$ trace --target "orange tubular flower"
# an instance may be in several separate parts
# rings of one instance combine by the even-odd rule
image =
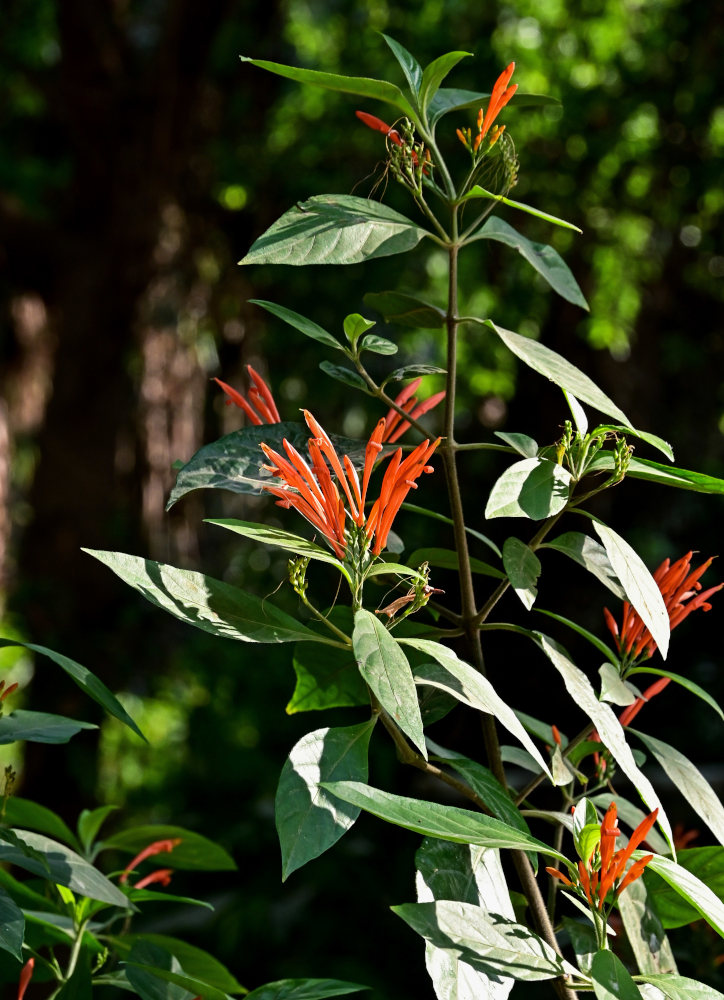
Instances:
[[[441,439],[431,444],[426,439],[402,461],[402,450],[398,449],[390,460],[383,479],[380,496],[373,506],[368,519],[364,513],[368,487],[374,464],[381,450],[386,424],[384,417],[378,422],[368,441],[361,483],[356,469],[347,454],[340,459],[329,437],[310,412],[304,410],[305,421],[314,436],[308,443],[310,463],[284,438],[283,445],[287,458],[263,443],[261,447],[270,464],[262,467],[284,481],[281,485],[265,484],[263,488],[278,498],[277,504],[285,508],[294,507],[326,538],[338,558],[344,559],[349,537],[345,527],[348,510],[330,471],[330,466],[346,499],[350,517],[358,529],[364,528],[368,546],[374,536],[373,555],[378,555],[385,545],[395,516],[410,489],[416,488],[416,481],[422,473],[433,471],[427,462]]]
[[[213,379],[229,397],[226,401],[227,405],[233,404],[242,409],[253,425],[280,423],[281,418],[271,392],[267,384],[251,365],[246,365],[252,385],[249,389],[246,398],[231,386],[217,378]]]
[[[123,884],[127,883],[130,873],[135,870],[140,863],[147,858],[162,853],[169,853],[177,846],[182,843],[182,838],[168,838],[153,842],[137,854],[121,874],[119,881]]]
[[[155,870],[134,884],[133,888],[141,889],[153,884],[159,883],[164,886],[168,886],[171,881],[173,870],[169,868]]]
[[[20,973],[18,984],[17,1000],[22,1000],[32,977],[34,968],[34,958],[30,957],[23,966]]]
[[[439,392],[420,402],[414,394],[421,384],[422,378],[418,377],[401,391],[395,399],[395,403],[403,409],[411,419],[416,419],[433,409],[445,398],[445,391]],[[385,418],[385,429],[382,441],[392,443],[402,436],[410,426],[410,422],[404,420],[395,409],[391,407]]]
[[[477,153],[482,141],[487,135],[499,113],[517,91],[518,84],[508,86],[516,65],[512,61],[499,76],[493,88],[487,110],[480,109],[477,118],[478,133],[473,140],[470,128],[456,131],[459,139],[466,147],[471,149],[473,153]],[[490,147],[497,141],[504,130],[506,126],[495,126],[489,140]]]
[[[403,145],[402,139],[397,131],[380,119],[373,115],[363,111],[357,110],[355,113],[359,120],[372,129],[383,133],[394,143],[399,146]]]

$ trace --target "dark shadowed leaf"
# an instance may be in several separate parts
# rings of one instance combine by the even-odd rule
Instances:
[[[346,367],[334,364],[328,361],[322,361],[319,365],[320,370],[330,377],[339,382],[369,395],[369,389],[361,376],[354,371]]]
[[[431,102],[428,111],[430,123],[434,127],[441,117],[450,112],[462,110],[467,108],[477,110],[488,102],[491,93],[452,88],[441,88]],[[515,96],[514,102],[516,108],[525,107],[539,107],[560,104],[556,99],[543,95],[526,94],[518,91]]]
[[[274,982],[258,987],[247,995],[247,1000],[325,1000],[330,997],[334,997],[364,990],[369,988],[363,985],[332,979],[287,979]]]
[[[344,347],[334,336],[317,324],[300,314],[283,306],[264,300],[250,299],[248,303],[258,305],[285,322],[306,336],[319,342],[331,348],[343,351]]]
[[[407,49],[394,39],[387,35],[382,33],[383,38],[395,56],[403,71],[413,96],[417,97],[422,77],[422,68],[416,59],[411,55]]]
[[[387,322],[393,322],[399,325],[416,328],[435,329],[442,327],[445,322],[445,314],[443,310],[423,300],[411,295],[390,291],[376,293],[366,293],[363,298],[366,305],[380,313]]]
[[[115,834],[103,841],[103,849],[111,848],[136,854],[155,841],[180,838],[181,842],[170,852],[163,855],[164,867],[187,870],[210,871],[236,870],[236,865],[230,855],[219,845],[197,833],[179,826],[150,824],[132,828]]]
[[[24,933],[25,922],[22,910],[4,890],[0,889],[0,949],[8,952],[22,962],[22,945]]]
[[[624,600],[626,595],[614,571],[605,549],[601,544],[583,533],[571,531],[543,543],[539,548],[548,548],[562,553],[582,566],[592,574],[620,599]]]
[[[0,718],[0,745],[9,744],[21,740],[40,743],[55,744],[66,743],[81,730],[98,729],[96,725],[79,721],[53,714],[18,709]]]
[[[522,541],[514,537],[509,537],[505,542],[503,548],[503,556],[504,566],[512,587],[527,610],[531,609],[537,596],[536,584],[541,571],[541,564],[534,552]]]

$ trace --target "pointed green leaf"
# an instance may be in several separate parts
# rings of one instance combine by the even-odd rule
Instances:
[[[673,845],[673,835],[670,824],[657,795],[649,780],[637,766],[623,730],[616,716],[608,704],[599,701],[593,688],[585,674],[571,662],[564,650],[550,638],[541,633],[536,633],[542,649],[561,676],[571,698],[593,723],[602,742],[608,749],[650,810],[659,808],[658,823],[670,844]]]
[[[538,612],[547,616],[565,625],[585,638],[607,658],[613,667],[619,669],[619,660],[611,650],[607,647],[605,643],[592,633],[571,620],[562,616],[541,608],[536,608]]]
[[[539,448],[536,441],[527,435],[519,433],[513,433],[498,431],[493,433],[525,458],[537,458]]]
[[[246,1000],[325,1000],[330,997],[334,997],[364,990],[369,988],[359,984],[331,979],[287,979],[269,983],[259,987],[247,994]]]
[[[432,365],[414,364],[396,369],[387,376],[382,383],[382,388],[392,381],[400,381],[422,375],[435,374],[445,374],[446,370]]]
[[[495,914],[490,914],[482,907],[468,903],[451,901],[441,901],[432,903],[405,904],[390,908],[435,947],[454,951],[468,964],[489,974],[530,981],[554,978],[565,974],[571,967],[539,937],[522,925]]]
[[[594,956],[591,966],[591,976],[597,1000],[641,1000],[641,994],[636,984],[624,966],[614,953],[609,950],[599,950]]]
[[[353,635],[353,648],[360,672],[385,710],[426,758],[427,754],[416,689],[409,663],[398,643],[377,617],[364,609],[356,611]]]
[[[442,82],[452,69],[464,58],[472,56],[472,53],[464,51],[451,51],[437,58],[427,66],[424,70],[419,92],[419,103],[422,116],[425,117],[430,102],[438,91]]]
[[[81,690],[100,705],[106,712],[126,725],[145,741],[145,738],[136,724],[118,700],[100,680],[86,668],[72,659],[47,648],[36,644],[23,642],[15,639],[0,639],[0,647],[15,646],[22,646],[49,658],[64,670]]]
[[[547,775],[551,777],[548,766],[515,713],[499,696],[490,682],[471,666],[458,658],[452,650],[435,641],[415,638],[401,638],[400,642],[411,647],[428,656],[436,662],[423,664],[415,669],[415,679],[419,683],[438,687],[450,693],[461,702],[486,713],[494,715],[503,726],[522,743]]]
[[[351,195],[322,195],[313,197],[289,210],[254,242],[249,252],[239,264],[283,264],[294,265],[359,263],[368,259],[398,254],[412,249],[429,233],[406,217],[381,203]]]
[[[249,299],[249,303],[259,306],[285,322],[306,336],[336,350],[344,350],[343,345],[330,333],[312,321],[302,315],[283,306],[265,300]]]
[[[698,769],[682,754],[674,747],[653,737],[635,730],[629,730],[639,738],[653,755],[675,786],[694,809],[698,817],[705,822],[720,843],[724,845],[724,807],[719,797]]]
[[[588,404],[601,412],[613,417],[628,427],[630,423],[623,412],[600,390],[591,379],[564,358],[541,343],[497,326],[489,320],[484,323],[493,330],[512,352],[518,358],[535,371],[552,381],[561,388],[573,394],[578,399]]]
[[[77,839],[62,819],[51,810],[31,800],[12,795],[6,799],[3,809],[4,822],[11,827],[20,827],[42,833],[64,842],[77,851],[80,846]]]
[[[639,878],[630,883],[626,890],[618,896],[617,902],[628,940],[634,954],[639,970],[642,974],[677,973],[677,968],[673,953],[660,919],[652,904],[643,879]]]
[[[366,384],[360,375],[348,368],[334,364],[328,361],[321,361],[319,365],[320,370],[336,381],[369,395],[369,390]]]
[[[322,87],[329,90],[347,93],[382,101],[392,105],[414,121],[416,117],[412,107],[398,87],[388,82],[369,78],[340,75],[285,65],[269,61],[240,56],[241,62],[246,62],[280,76],[302,83]]]
[[[105,821],[110,814],[119,808],[113,805],[105,805],[92,810],[83,810],[80,815],[77,823],[78,835],[81,841],[84,852],[88,854],[92,847],[96,837]]]
[[[324,637],[316,634],[269,602],[225,583],[196,572],[189,571],[122,553],[83,549],[104,564],[151,602],[182,621],[218,636],[246,642],[274,643],[296,641],[331,642]]]
[[[476,110],[485,105],[490,97],[490,93],[453,88],[441,88],[430,103],[428,110],[428,117],[433,128],[442,116],[451,112],[458,111],[468,108]],[[556,99],[543,95],[526,94],[518,91],[515,96],[515,108],[528,107],[538,107],[560,104]]]
[[[294,649],[293,664],[297,681],[292,697],[286,708],[287,714],[335,707],[369,705],[368,689],[358,669],[351,647],[347,650],[301,642]],[[348,620],[341,620],[335,610],[329,614],[330,620],[344,631],[352,631],[351,612]]]
[[[670,461],[674,461],[674,455],[672,447],[668,442],[654,434],[648,432],[636,430],[627,426],[605,424],[597,427],[593,433],[596,434],[600,431],[606,431],[617,432],[629,436],[633,436],[644,441],[662,452]]]
[[[413,97],[417,97],[422,79],[422,68],[416,59],[411,55],[407,49],[394,39],[382,32],[382,37],[389,47],[400,65],[405,75]]]
[[[662,657],[665,659],[668,651],[670,631],[669,615],[660,590],[648,569],[633,548],[615,531],[598,520],[593,520],[593,526],[605,548],[614,571],[624,590],[628,600],[634,607],[656,642]]]
[[[512,587],[527,610],[531,609],[537,596],[537,589],[536,584],[541,571],[541,564],[534,552],[524,542],[514,537],[509,537],[505,542],[503,548],[503,556],[504,566]]]
[[[563,393],[572,415],[575,427],[582,437],[586,436],[588,432],[588,420],[583,408],[574,395],[568,392],[564,388]]]
[[[716,711],[719,716],[724,719],[724,713],[719,705],[711,695],[704,689],[688,678],[670,671],[652,667],[647,665],[634,668],[628,671],[627,677],[639,674],[650,674],[669,678],[703,700]]]
[[[563,534],[552,540],[543,543],[539,548],[549,548],[564,554],[582,566],[593,575],[621,600],[625,600],[626,595],[615,573],[605,548],[593,539],[583,533],[571,531]]]
[[[191,1000],[196,997],[206,1000],[231,1000],[227,993],[208,983],[186,973],[177,958],[161,947],[146,939],[141,938],[135,941],[126,958],[124,968],[128,980],[134,989],[143,1000]]]
[[[64,844],[40,834],[16,828],[14,834],[22,845],[39,854],[41,859],[25,854],[21,848],[0,842],[0,862],[12,864],[71,889],[78,894],[128,910],[129,904],[125,894],[83,858]]]
[[[269,527],[263,524],[232,519],[205,519],[205,523],[221,526],[243,536],[262,543],[278,547],[296,554],[333,565],[349,579],[349,574],[342,562],[327,550],[302,537],[278,528]]]
[[[543,842],[492,817],[461,808],[399,796],[356,782],[331,782],[323,786],[337,797],[359,807],[385,821],[420,834],[454,842],[506,849],[534,850],[560,860],[565,860],[564,856]]]
[[[388,291],[379,293],[366,293],[363,298],[366,305],[380,313],[384,318],[386,322],[393,322],[399,325],[427,329],[434,329],[441,328],[445,322],[445,315],[444,311],[433,305],[414,296],[393,291]]]
[[[276,795],[276,826],[282,853],[282,877],[283,881],[294,871],[323,853],[339,840],[354,823],[360,812],[359,808],[337,800],[320,786],[321,782],[348,780],[366,782],[368,771],[367,755],[369,742],[374,723],[374,718],[362,724],[343,728],[326,728],[309,733],[295,745],[282,769]]]
[[[642,977],[644,981],[654,986],[661,991],[668,1000],[724,1000],[724,994],[708,985],[689,978],[676,975],[668,975],[647,973]]]
[[[180,939],[163,934],[147,933],[132,933],[111,938],[112,945],[122,956],[126,955],[136,943],[145,942],[164,950],[176,958],[187,975],[226,993],[245,993],[246,991],[224,965],[207,952]]]
[[[501,517],[524,517],[536,520],[542,520],[563,510],[568,502],[571,474],[557,463],[545,458],[529,458],[515,463],[504,472],[493,486],[485,510],[486,519]]]
[[[397,345],[385,338],[375,335],[368,335],[363,337],[360,343],[360,353],[363,351],[368,351],[382,355],[389,356],[396,354],[399,351]]]
[[[375,321],[368,320],[359,313],[348,314],[343,321],[343,328],[348,342],[354,347],[361,335],[376,325]]]
[[[670,859],[655,854],[648,866],[651,870],[662,878],[708,922],[724,938],[724,902],[713,892],[711,888],[686,868]],[[631,856],[635,859],[646,856],[645,851],[637,851]]]
[[[156,840],[180,839],[181,843],[177,844],[171,852],[164,855],[164,866],[182,870],[213,871],[228,871],[236,869],[236,864],[226,850],[219,845],[205,837],[183,827],[165,824],[150,824],[135,827],[115,834],[103,841],[102,849],[114,848],[135,855]]]
[[[96,725],[79,721],[53,714],[18,709],[0,718],[0,745],[10,744],[17,741],[26,741],[51,744],[67,743],[74,736],[82,730],[97,729]]]
[[[682,489],[713,495],[724,495],[724,480],[693,471],[663,465],[649,460],[631,457],[626,474],[634,478]],[[612,471],[614,466],[613,457],[610,452],[602,452],[597,455],[589,468],[593,471]]]
[[[22,946],[24,934],[25,922],[23,912],[6,892],[0,888],[0,949],[8,952],[22,962]]]
[[[530,241],[502,219],[491,216],[470,240],[491,239],[516,249],[523,257],[545,280],[553,290],[566,300],[588,311],[588,304],[568,266],[554,248],[545,244]]]
[[[489,191],[478,185],[474,185],[461,201],[472,199],[483,198],[500,202],[505,205],[542,219],[556,225],[576,232],[580,234],[582,230],[573,224],[528,205]]]
[[[602,665],[599,669],[599,675],[601,679],[601,700],[620,706],[630,705],[636,700],[636,696],[629,686],[622,680],[619,671],[611,662]]]

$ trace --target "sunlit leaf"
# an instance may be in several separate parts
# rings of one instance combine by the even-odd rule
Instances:
[[[536,584],[541,571],[541,564],[534,552],[522,541],[514,537],[508,537],[505,542],[503,548],[503,556],[504,566],[512,587],[527,610],[531,609],[537,596],[537,589]]]
[[[521,433],[513,433],[501,431],[495,431],[495,436],[502,440],[525,458],[537,458],[539,448],[537,442],[529,436]]]
[[[581,229],[573,224],[536,208],[489,191],[478,185],[474,185],[461,201],[472,199],[482,198],[496,201],[544,220],[561,227],[581,233]]]
[[[600,950],[594,955],[591,967],[591,976],[597,1000],[641,1000],[641,994],[636,984],[618,957],[611,950]]]
[[[657,975],[646,973],[644,981],[654,986],[669,1000],[724,1000],[724,994],[708,985],[692,979],[675,975]]]
[[[569,501],[570,472],[556,463],[546,458],[529,458],[515,463],[501,475],[492,488],[485,510],[486,519],[501,517],[524,517],[536,520],[542,520],[563,510]]]
[[[627,468],[627,476],[678,488],[707,494],[720,495],[724,494],[724,480],[701,473],[669,466],[641,458],[632,457]],[[590,466],[591,471],[601,470],[612,471],[614,463],[610,452],[600,452]]]
[[[677,973],[677,968],[673,953],[660,919],[652,905],[643,878],[634,880],[617,899],[619,912],[623,921],[628,941],[634,954],[639,970],[642,974]]]
[[[263,524],[232,519],[205,519],[206,523],[222,526],[236,533],[253,540],[280,548],[311,559],[324,562],[334,566],[349,579],[348,571],[342,562],[327,550],[302,537],[278,528],[270,527]]]
[[[410,564],[419,565],[423,562],[427,562],[431,566],[452,570],[456,572],[459,570],[457,551],[434,547],[436,548],[423,548],[415,550],[409,557]],[[506,578],[505,573],[494,567],[478,559],[470,557],[470,567],[472,572],[502,580]]]
[[[649,863],[648,868],[663,879],[711,925],[724,938],[724,903],[710,886],[682,865],[659,855],[655,855]],[[646,851],[636,851],[633,855],[634,860],[644,856]]]
[[[473,53],[462,51],[453,51],[444,54],[431,62],[424,70],[419,92],[419,100],[421,115],[425,117],[430,102],[438,91],[442,82],[452,69],[464,58],[471,56]]]

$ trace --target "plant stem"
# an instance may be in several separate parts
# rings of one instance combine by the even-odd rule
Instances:
[[[520,806],[545,778],[544,772],[543,772],[531,779],[528,783],[517,795],[515,801],[516,806]],[[564,758],[577,746],[582,742],[587,739],[594,729],[593,724],[589,723],[574,737],[569,742],[565,749],[562,749],[561,753]]]
[[[310,602],[304,593],[297,591],[302,602],[312,614],[316,618],[321,622],[334,634],[342,641],[338,643],[333,644],[342,648],[349,648],[352,644],[352,640],[341,630],[336,626],[320,611]]]

